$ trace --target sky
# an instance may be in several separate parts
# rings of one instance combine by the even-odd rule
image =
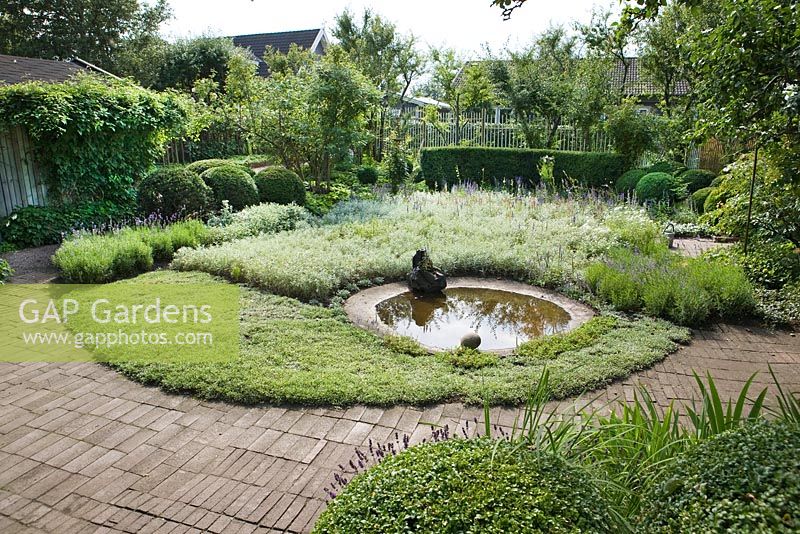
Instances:
[[[174,18],[165,25],[162,34],[170,39],[208,34],[224,36],[326,27],[329,38],[336,15],[348,7],[355,13],[361,13],[366,6],[393,22],[404,33],[410,32],[417,36],[423,48],[449,46],[461,51],[467,58],[481,55],[484,43],[497,52],[507,45],[516,48],[529,44],[534,35],[546,29],[551,23],[571,26],[573,21],[589,22],[593,6],[608,7],[619,5],[608,0],[530,0],[521,8],[516,11],[510,21],[502,21],[501,9],[490,6],[490,0],[405,0],[399,1],[371,0],[170,0]]]

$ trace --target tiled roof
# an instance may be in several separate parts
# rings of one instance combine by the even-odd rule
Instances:
[[[59,82],[66,81],[77,73],[86,69],[71,62],[40,59],[6,55],[0,55],[0,85],[8,85],[30,81]]]
[[[633,57],[627,58],[628,64],[628,72],[625,81],[626,90],[625,94],[629,96],[648,96],[661,94],[662,90],[655,84],[644,76],[640,65],[639,58]],[[611,74],[611,79],[615,89],[617,89],[622,85],[624,76],[624,64],[618,60]],[[679,96],[688,93],[689,87],[687,80],[682,80],[677,82],[675,89],[675,94]]]
[[[662,92],[660,88],[650,80],[645,77],[640,66],[639,58],[633,57],[627,59],[629,64],[627,77],[625,81],[626,90],[625,91],[626,96],[644,97],[651,96],[658,96]],[[615,90],[621,86],[624,75],[624,66],[621,61],[617,61],[611,73],[611,80]],[[682,80],[676,84],[675,91],[675,95],[685,95],[689,89],[688,81]],[[462,69],[458,74],[455,81],[456,85],[460,85],[463,79],[462,77],[464,70]],[[480,63],[480,61],[472,61],[466,63],[464,68]]]
[[[258,69],[259,76],[268,76],[268,69],[266,64],[262,60],[267,47],[271,47],[282,53],[288,53],[291,44],[295,44],[305,49],[311,49],[315,43],[319,34],[323,30],[319,29],[314,29],[284,32],[255,34],[234,36],[233,41],[236,46],[250,49],[259,62]]]

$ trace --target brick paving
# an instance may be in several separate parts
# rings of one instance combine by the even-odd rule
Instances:
[[[719,242],[712,239],[704,238],[675,238],[673,245],[675,251],[690,257],[696,257],[704,252],[713,248],[731,246],[732,243]]]
[[[407,432],[415,443],[430,434],[430,424],[447,425],[460,433],[466,421],[482,417],[482,409],[453,403],[421,407],[399,406],[390,407],[306,408],[279,406],[244,407],[169,394],[131,382],[108,368],[92,363],[0,363],[0,533],[156,532],[160,533],[209,532],[308,532],[325,505],[323,486],[331,481],[334,470],[351,459],[354,446],[364,446],[370,439],[385,442]],[[759,371],[756,386],[771,384],[766,365],[771,364],[788,390],[800,391],[800,339],[789,334],[751,327],[720,325],[696,333],[693,342],[657,365],[579,399],[580,403],[593,399],[598,407],[616,399],[631,399],[637,384],[645,384],[661,407],[697,396],[690,370],[710,371],[724,396],[734,395],[753,371]],[[520,409],[493,408],[492,419],[505,427],[512,425]],[[553,403],[555,408],[568,410],[575,400]]]

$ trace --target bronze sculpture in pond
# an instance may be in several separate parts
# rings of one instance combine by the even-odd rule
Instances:
[[[421,249],[416,252],[412,260],[412,269],[408,276],[408,283],[410,290],[416,293],[437,293],[443,291],[447,286],[445,274],[434,266],[425,249]]]

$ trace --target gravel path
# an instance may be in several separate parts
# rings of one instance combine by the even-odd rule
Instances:
[[[30,284],[35,283],[50,283],[58,277],[58,272],[51,262],[51,258],[57,249],[59,245],[47,245],[41,247],[31,248],[4,254],[0,256],[8,261],[10,266],[14,269],[15,274],[6,281],[10,283]]]

